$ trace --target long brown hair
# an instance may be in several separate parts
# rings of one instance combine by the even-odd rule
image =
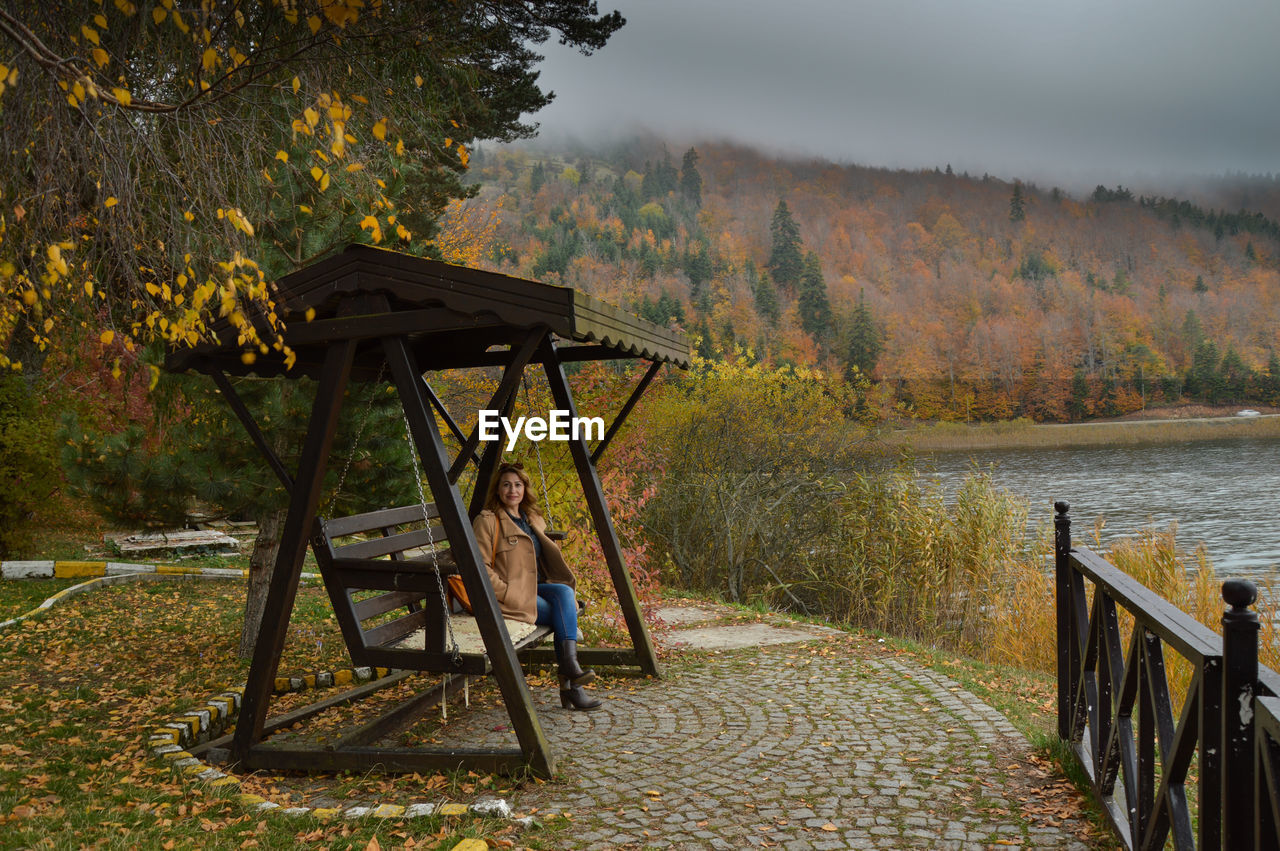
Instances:
[[[498,486],[503,476],[508,473],[515,473],[524,484],[524,496],[519,506],[519,510],[530,516],[541,516],[529,477],[525,472],[522,464],[518,462],[505,462],[500,464],[489,484],[486,495],[485,508],[496,513],[501,509],[505,508],[498,495]]]

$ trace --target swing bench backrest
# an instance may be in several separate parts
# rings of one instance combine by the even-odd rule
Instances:
[[[434,503],[427,503],[425,515],[421,504],[375,511],[331,520],[319,520],[313,548],[337,619],[354,664],[410,670],[483,674],[489,669],[473,618],[461,613],[445,613],[450,604],[441,597],[444,577],[458,572]],[[547,628],[520,629],[528,625],[508,621],[508,630],[517,650],[543,638]],[[448,652],[450,626],[457,635],[462,655]]]

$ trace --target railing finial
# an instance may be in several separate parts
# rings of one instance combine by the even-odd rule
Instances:
[[[1064,501],[1056,501],[1054,504],[1054,508],[1059,515],[1065,515],[1068,513],[1070,506],[1068,502]]]
[[[1240,579],[1226,579],[1222,585],[1222,600],[1232,606],[1233,612],[1238,613],[1243,612],[1257,600],[1258,594],[1256,585],[1248,580]]]

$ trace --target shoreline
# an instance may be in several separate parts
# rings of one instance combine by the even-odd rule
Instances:
[[[909,448],[917,452],[938,452],[995,449],[1069,447],[1160,444],[1238,439],[1280,439],[1280,414],[1264,414],[1256,417],[1240,417],[1232,415],[1111,420],[1068,423],[1036,424],[1024,419],[980,424],[940,423],[894,429],[881,434],[881,440],[891,448]]]

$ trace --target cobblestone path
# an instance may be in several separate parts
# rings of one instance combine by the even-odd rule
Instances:
[[[658,681],[611,679],[598,682],[592,690],[606,701],[602,710],[583,714],[560,710],[553,691],[536,687],[540,718],[559,760],[559,776],[552,783],[528,785],[512,802],[518,811],[568,814],[574,826],[555,842],[564,848],[730,848],[775,847],[790,849],[894,848],[1087,848],[1088,829],[1083,817],[1051,819],[1024,805],[1028,790],[1018,777],[1029,743],[1004,717],[946,677],[905,661],[868,639],[842,636],[698,656],[694,663],[675,665]],[[466,736],[483,736],[492,720],[483,713],[468,718]]]

